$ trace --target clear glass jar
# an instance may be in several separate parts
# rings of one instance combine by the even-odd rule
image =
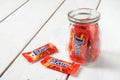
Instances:
[[[86,8],[79,8],[81,9],[74,10],[69,12],[68,14],[68,18],[70,22],[70,30],[69,34],[70,33],[69,37],[68,50],[70,54],[70,58],[75,62],[80,62],[78,63],[85,64],[90,62],[94,62],[97,58],[99,56],[100,50],[100,43],[99,30],[98,21],[100,18],[100,13],[97,11],[92,9]]]

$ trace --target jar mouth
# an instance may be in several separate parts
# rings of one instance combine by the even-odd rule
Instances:
[[[80,9],[70,11],[68,14],[68,19],[72,22],[82,24],[94,23],[98,21],[100,18],[100,13],[98,11],[88,8],[78,8]]]

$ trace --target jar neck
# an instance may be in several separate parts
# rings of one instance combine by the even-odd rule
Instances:
[[[68,17],[69,21],[74,23],[81,24],[93,24],[98,22],[100,18],[100,13],[92,9],[86,8],[82,8],[75,10],[71,11],[68,13]]]
[[[90,23],[80,23],[72,22],[69,24],[74,25],[84,26],[93,25],[97,24],[98,26],[98,22]]]

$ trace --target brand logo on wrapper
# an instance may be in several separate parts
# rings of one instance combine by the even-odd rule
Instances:
[[[67,66],[69,65],[63,62],[59,62],[57,59],[52,58],[49,62],[51,64],[53,64],[61,66]]]
[[[75,38],[75,46],[74,44],[76,56],[79,56],[80,54],[80,48],[83,44],[84,43],[84,39],[82,38],[78,38],[80,37],[75,36],[74,40]]]
[[[48,46],[46,46],[38,50],[34,50],[33,52],[36,56],[37,55],[47,50],[48,48]]]

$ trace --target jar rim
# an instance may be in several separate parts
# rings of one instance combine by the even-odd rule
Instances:
[[[80,24],[88,24],[97,22],[100,18],[100,13],[97,11],[93,9],[87,8],[78,8],[80,9],[73,10],[68,13],[68,17],[69,21]]]

